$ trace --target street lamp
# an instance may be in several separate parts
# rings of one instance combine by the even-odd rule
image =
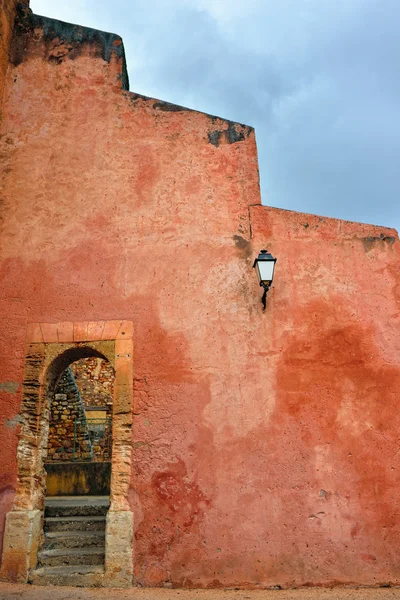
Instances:
[[[266,307],[266,296],[269,289],[272,283],[274,274],[275,264],[277,259],[272,256],[267,250],[262,250],[258,256],[255,260],[253,266],[256,270],[260,286],[264,288],[264,292],[262,297],[263,309],[264,311]]]

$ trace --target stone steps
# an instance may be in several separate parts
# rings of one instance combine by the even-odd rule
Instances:
[[[32,572],[30,578],[29,582],[34,585],[49,585],[62,586],[85,587],[101,587],[104,577],[104,565],[88,565],[67,566],[46,567],[39,568]]]
[[[100,565],[104,563],[104,548],[82,547],[84,548],[60,548],[43,550],[39,552],[38,559],[38,565],[42,567],[51,566],[49,567],[66,565],[71,566],[86,565]]]
[[[105,541],[106,514],[109,507],[109,497],[80,496],[78,497],[56,497],[46,498],[44,514],[44,541],[43,546],[38,555],[38,568],[31,574],[30,583],[43,584],[89,586],[101,585],[101,581],[104,576]]]
[[[45,517],[64,517],[71,516],[75,517],[80,516],[105,516],[109,507],[109,502],[108,497],[100,497],[96,496],[92,497],[88,496],[76,497],[61,497],[46,499],[45,508]]]
[[[100,531],[66,531],[46,532],[43,550],[49,550],[67,548],[75,548],[96,547],[104,550],[105,542],[105,530]]]
[[[101,531],[105,530],[106,522],[106,517],[102,516],[88,517],[81,516],[77,517],[70,516],[66,517],[46,517],[46,532],[87,531]]]

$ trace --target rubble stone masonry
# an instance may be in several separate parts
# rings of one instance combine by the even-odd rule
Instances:
[[[56,388],[53,401],[51,402],[50,409],[47,460],[61,461],[82,460],[89,460],[93,459],[93,450],[85,420],[85,411],[80,392],[77,386],[71,369],[67,368],[62,374]]]
[[[70,367],[81,395],[82,401],[85,407],[96,408],[94,407],[106,408],[106,413],[107,417],[111,416],[112,412],[114,373],[112,366],[106,361],[99,358],[92,357],[92,358],[83,359],[72,363]]]
[[[92,357],[75,361],[63,372],[57,385],[50,409],[47,460],[52,461],[111,460],[111,425],[114,379],[114,370],[108,362],[100,358]],[[95,418],[104,419],[105,424],[97,426],[103,429],[103,435],[92,441],[90,437],[90,428],[96,430],[96,423],[89,422],[93,415],[89,409],[101,409],[95,413]]]

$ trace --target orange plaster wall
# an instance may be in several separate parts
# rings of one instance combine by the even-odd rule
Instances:
[[[269,517],[266,542],[282,560],[284,570],[292,564],[293,581],[299,582],[299,571],[304,583],[350,582],[371,585],[398,581],[399,573],[397,555],[400,539],[398,490],[400,463],[398,396],[400,387],[400,320],[399,241],[395,230],[263,207],[251,207],[251,217],[254,246],[267,247],[278,259],[274,286],[269,295],[263,331],[268,377],[275,382],[274,412],[265,430],[267,469],[261,468],[266,507]]]
[[[399,470],[397,396],[399,385],[399,242],[394,231],[261,207],[254,131],[212,117],[121,91],[121,60],[113,53],[108,63],[90,43],[74,53],[64,41],[44,44],[36,34],[19,63],[9,69],[1,147],[4,158],[4,200],[0,273],[0,308],[5,316],[0,337],[0,381],[13,383],[2,391],[1,437],[4,486],[15,487],[18,420],[28,323],[90,322],[124,319],[134,322],[134,387],[133,462],[129,500],[135,519],[134,563],[136,580],[140,585],[241,586],[400,582],[397,554],[399,541],[397,480]],[[278,258],[275,283],[263,314],[252,261],[265,244]]]
[[[2,100],[7,70],[9,62],[9,49],[11,41],[14,24],[15,13],[18,0],[3,0],[0,4],[0,107]],[[30,4],[25,0],[24,5]]]
[[[16,448],[15,431],[18,427],[18,419],[13,408],[20,383],[20,357],[15,365],[6,367],[6,375],[0,378],[0,408],[1,412],[0,423],[0,432],[4,427],[7,432],[2,449],[0,461],[0,558],[2,553],[5,516],[12,506],[15,491],[16,479]],[[0,123],[4,117],[3,106],[3,97],[9,63],[9,53],[15,19],[17,0],[1,0],[0,5]],[[3,320],[2,331],[9,326]],[[28,5],[29,1],[25,0],[23,4]],[[1,164],[4,157],[1,151]],[[3,200],[0,196],[0,208]],[[14,314],[15,319],[19,318]]]

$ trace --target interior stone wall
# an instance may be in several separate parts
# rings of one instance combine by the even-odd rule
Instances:
[[[108,361],[95,357],[90,357],[73,362],[62,374],[55,390],[54,398],[51,402],[49,428],[47,461],[79,461],[84,460],[107,461],[111,459],[111,430],[112,408],[114,388],[114,370]],[[104,431],[103,435],[96,436],[91,441],[89,433],[91,429],[96,430],[96,428]],[[90,421],[91,418],[107,421],[104,425]],[[94,416],[90,413],[90,409],[96,409]]]
[[[96,357],[93,357],[73,362],[70,367],[73,374],[81,396],[82,400],[84,406],[90,408],[104,408],[106,412],[105,416],[109,417],[112,413],[112,409],[114,382],[114,371],[112,367],[108,362]]]
[[[85,410],[79,389],[74,378],[72,370],[69,366],[62,374],[58,382],[50,408],[47,454],[46,460],[58,461],[87,460],[93,459],[93,449],[85,419]]]

